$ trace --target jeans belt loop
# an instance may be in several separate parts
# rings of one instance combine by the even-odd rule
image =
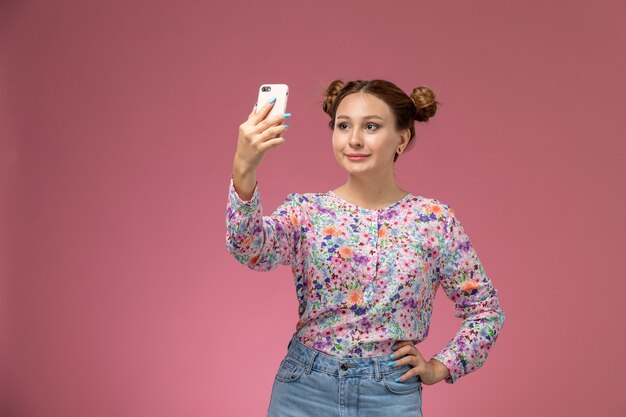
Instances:
[[[378,358],[373,358],[374,360],[375,375],[375,379],[377,382],[381,381],[382,377],[382,374],[380,366],[380,359]]]
[[[315,360],[315,359],[319,353],[320,352],[316,351],[311,355],[311,357],[308,361],[305,371],[308,374],[310,374],[312,370],[313,364]]]

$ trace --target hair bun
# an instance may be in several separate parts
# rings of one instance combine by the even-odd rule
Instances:
[[[345,83],[341,80],[335,80],[328,85],[324,94],[325,98],[324,102],[322,103],[322,107],[325,113],[327,113],[333,118],[332,111],[334,104],[336,98],[344,87]]]
[[[416,111],[415,119],[420,122],[426,122],[436,114],[438,102],[436,100],[434,92],[428,87],[421,86],[414,89],[410,95],[415,105]]]

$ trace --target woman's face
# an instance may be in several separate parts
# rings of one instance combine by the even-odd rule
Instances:
[[[405,146],[410,134],[408,129],[397,131],[395,117],[386,103],[373,95],[365,93],[354,93],[345,97],[339,105],[336,114],[332,140],[335,157],[338,163],[350,174],[375,173],[393,169],[393,160],[395,153],[401,145]]]

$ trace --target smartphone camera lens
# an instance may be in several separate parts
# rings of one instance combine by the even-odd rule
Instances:
[[[263,86],[265,87],[262,87],[262,91],[264,92],[271,91],[271,87],[267,86]]]

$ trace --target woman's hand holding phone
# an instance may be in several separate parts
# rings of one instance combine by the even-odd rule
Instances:
[[[266,118],[274,105],[274,101],[270,101],[257,110],[256,104],[245,122],[240,125],[237,147],[234,160],[233,173],[233,181],[236,190],[242,200],[248,200],[252,197],[256,184],[256,170],[267,150],[285,143],[285,139],[281,136],[288,127],[283,123],[285,118],[291,117],[289,113]]]

